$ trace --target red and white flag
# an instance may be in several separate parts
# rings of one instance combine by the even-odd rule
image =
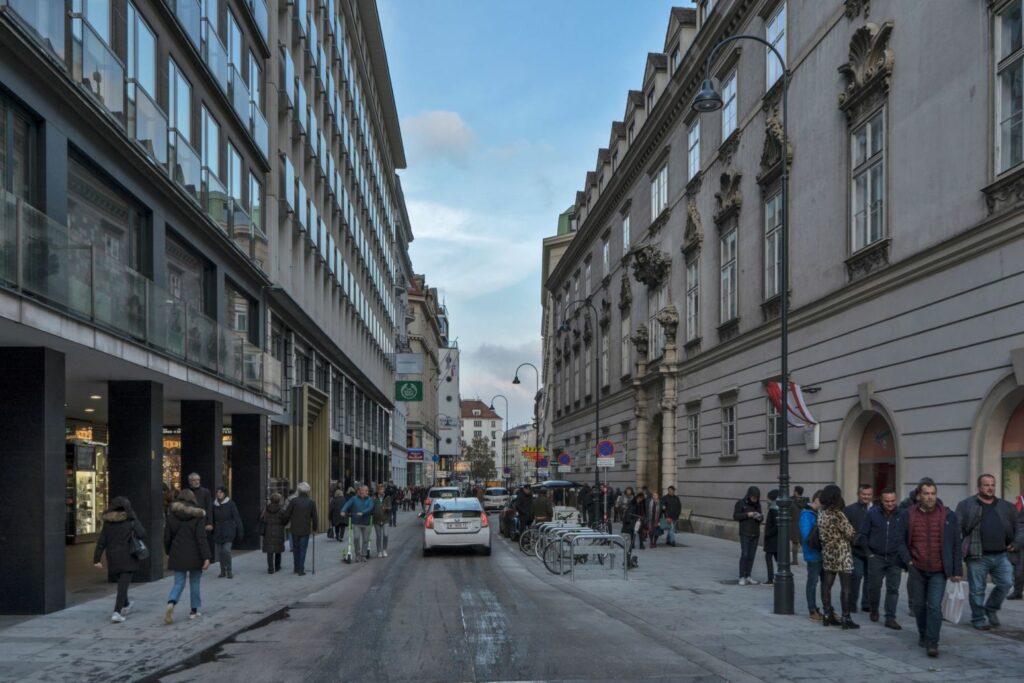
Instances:
[[[789,425],[806,429],[818,424],[811,414],[805,402],[800,386],[790,381],[787,396],[787,408],[786,415]],[[765,383],[766,391],[776,410],[781,412],[781,386],[779,381],[772,381]]]

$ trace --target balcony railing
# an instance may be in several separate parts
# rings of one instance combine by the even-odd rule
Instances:
[[[265,159],[269,160],[269,134],[267,121],[259,109],[258,104],[254,101],[250,101],[251,112],[250,116],[251,128],[251,133],[258,147]]]
[[[56,222],[10,193],[0,190],[0,287],[14,290],[159,351],[204,368],[228,380],[279,400],[281,395],[280,363],[241,336],[174,296],[122,262],[108,257],[92,243],[75,243],[67,226]]]
[[[202,23],[202,56],[213,74],[216,81],[226,95],[229,91],[229,66],[227,50],[209,21],[204,19]]]
[[[202,41],[201,36],[201,28],[202,12],[200,0],[167,0],[175,15],[178,19],[192,43],[197,50],[201,50]]]
[[[0,8],[16,17],[17,21],[27,28],[34,37],[38,41],[63,61],[65,53],[65,7],[63,2],[47,2],[39,0],[0,0]]]
[[[269,15],[267,5],[265,0],[249,0],[249,4],[253,12],[257,26],[264,41],[269,44]]]
[[[230,96],[234,109],[247,130],[251,130],[250,119],[250,108],[251,96],[247,85],[235,65],[231,65],[229,69],[230,79]]]
[[[229,232],[231,199],[225,186],[211,169],[203,166],[202,173],[202,204],[206,212],[225,233]]]
[[[143,87],[133,81],[128,83],[128,134],[146,149],[147,154],[161,166],[166,166],[168,161],[168,126],[167,117]]]
[[[113,51],[84,18],[74,17],[72,21],[72,78],[80,84],[116,118],[123,126],[126,118],[125,107],[125,68]]]
[[[180,185],[199,203],[202,199],[202,167],[199,155],[189,144],[186,138],[177,129],[169,129],[168,134],[168,142],[170,149],[170,171],[174,181]]]

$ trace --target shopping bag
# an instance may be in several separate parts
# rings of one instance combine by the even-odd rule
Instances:
[[[942,610],[943,618],[952,623],[957,624],[961,621],[968,598],[968,585],[966,581],[953,582],[949,581],[946,586],[942,602]]]

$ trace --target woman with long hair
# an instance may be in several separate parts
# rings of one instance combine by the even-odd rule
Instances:
[[[102,555],[106,553],[109,574],[117,578],[117,591],[114,609],[111,619],[112,623],[122,623],[133,604],[128,598],[128,590],[134,574],[139,569],[139,561],[134,552],[134,539],[146,539],[146,531],[137,518],[127,497],[120,496],[112,499],[108,509],[102,514],[103,526],[94,553],[94,563],[97,568],[103,568],[101,561]]]
[[[856,536],[856,531],[843,512],[845,504],[839,487],[833,484],[823,489],[820,501],[821,507],[817,522],[823,561],[822,604],[824,612],[823,624],[827,626],[832,625],[841,625],[843,630],[860,628],[850,617],[853,598],[852,591],[852,581],[853,563],[851,543]],[[832,588],[837,575],[840,583],[842,620],[836,619],[831,598]]]

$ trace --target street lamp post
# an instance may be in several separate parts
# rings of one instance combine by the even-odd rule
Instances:
[[[751,40],[763,44],[778,59],[782,69],[782,125],[783,131],[781,169],[780,290],[781,375],[780,379],[781,399],[780,411],[782,427],[779,436],[779,486],[778,545],[781,550],[778,556],[778,569],[774,582],[774,613],[788,615],[794,614],[794,584],[790,564],[790,544],[789,537],[791,510],[787,419],[788,401],[788,264],[788,136],[787,117],[789,72],[784,58],[772,44],[762,38],[752,35],[737,35],[723,39],[712,48],[705,65],[705,78],[691,108],[700,113],[707,113],[719,110],[723,105],[721,94],[717,92],[711,77],[711,66],[715,57],[725,45],[738,40]]]
[[[505,423],[505,429],[503,429],[502,443],[503,463],[503,468],[505,462],[507,462],[507,437],[509,414],[509,403],[506,396],[500,394],[493,396],[488,406],[493,412],[494,408],[494,400],[499,397],[505,401],[506,411],[506,415],[504,419]]]
[[[539,393],[539,371],[535,365],[528,362],[524,362],[517,367],[514,374],[514,378],[512,382],[515,385],[521,384],[518,375],[518,371],[525,366],[532,368],[535,372],[536,376],[536,388],[534,396],[534,411],[535,435],[534,446],[535,468],[535,478],[539,483],[539,417],[537,396]],[[549,462],[549,468],[551,463]]]
[[[603,521],[605,497],[600,491],[600,474],[601,468],[596,466],[597,446],[601,439],[600,428],[600,413],[601,395],[599,347],[599,341],[595,338],[593,343],[594,351],[594,371],[595,383],[594,387],[595,403],[595,440],[593,445],[595,456],[595,483],[600,502],[600,514]],[[574,306],[587,306],[593,314],[593,327],[596,336],[599,323],[599,317],[596,307],[587,299],[578,299],[566,303],[562,313],[562,321],[559,327],[559,333],[567,333],[570,329],[567,319],[569,309]]]

